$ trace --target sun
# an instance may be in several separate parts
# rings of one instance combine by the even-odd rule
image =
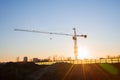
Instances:
[[[89,54],[89,53],[86,48],[85,48],[81,46],[78,50],[78,59],[85,59],[90,57]]]

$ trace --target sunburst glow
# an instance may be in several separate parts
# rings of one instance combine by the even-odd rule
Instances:
[[[87,49],[81,46],[78,50],[78,59],[82,59],[89,58],[90,57],[89,53]]]

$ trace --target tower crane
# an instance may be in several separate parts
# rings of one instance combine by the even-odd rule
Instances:
[[[74,34],[61,33],[47,32],[40,31],[36,30],[32,30],[22,29],[14,29],[14,31],[19,31],[30,32],[41,33],[46,34],[50,34],[61,35],[72,36],[72,37],[74,41],[74,52],[75,60],[79,59],[78,58],[78,52],[77,41],[77,37],[82,37],[87,38],[87,35],[82,35],[84,34],[78,35],[76,33],[76,28],[73,28],[74,32]]]

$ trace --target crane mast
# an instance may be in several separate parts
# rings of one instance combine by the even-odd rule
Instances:
[[[76,28],[73,28],[74,32],[74,34],[71,34],[61,33],[47,32],[40,31],[34,30],[20,29],[14,29],[14,31],[19,31],[30,32],[41,33],[46,34],[50,34],[61,35],[72,36],[74,41],[74,52],[75,60],[78,60],[78,52],[77,41],[77,37],[82,37],[87,38],[87,35],[77,35],[76,32]]]
[[[73,28],[74,32],[73,38],[74,42],[74,52],[75,60],[79,59],[77,58],[78,54],[78,52],[77,41],[76,30],[77,29]]]

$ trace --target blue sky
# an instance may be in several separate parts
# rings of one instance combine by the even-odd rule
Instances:
[[[72,27],[76,27],[78,35],[79,34],[87,34],[88,38],[87,39],[79,38],[78,41],[78,47],[83,46],[87,47],[86,48],[89,52],[91,56],[96,57],[105,57],[108,55],[119,55],[120,53],[120,42],[119,44],[120,38],[120,1],[118,0],[0,0],[0,53],[0,61],[4,61],[15,60],[18,56],[21,58],[25,56],[27,56],[30,58],[37,57],[42,58],[44,57],[57,55],[62,56],[73,56],[73,42],[72,37],[63,36],[49,35],[34,33],[18,32],[14,31],[15,28],[26,29],[33,29],[43,31],[47,31],[64,33],[68,33],[72,34],[73,32]],[[52,40],[48,39],[52,37]]]

